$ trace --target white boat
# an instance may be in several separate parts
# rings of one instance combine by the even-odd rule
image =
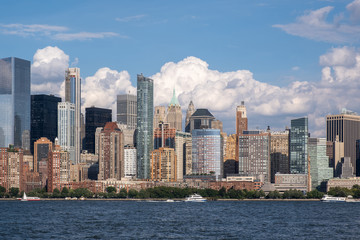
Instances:
[[[326,195],[325,194],[321,200],[323,202],[345,202],[346,200],[346,198],[344,197],[337,197]]]
[[[191,195],[185,199],[185,202],[203,202],[208,201],[200,195],[195,193],[196,194]]]
[[[166,202],[176,202],[172,199],[167,199]]]
[[[42,200],[38,197],[27,197],[26,193],[24,191],[23,197],[18,200],[25,201],[39,201]]]

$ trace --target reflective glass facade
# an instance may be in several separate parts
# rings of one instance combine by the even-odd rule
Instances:
[[[193,129],[192,132],[192,174],[207,174],[214,173],[217,180],[221,179],[223,175],[223,165],[221,157],[221,144],[220,129]]]
[[[303,174],[307,173],[307,159],[308,151],[307,147],[308,143],[308,118],[307,117],[291,120],[290,144],[290,174]]]
[[[142,74],[137,76],[137,133],[136,137],[137,145],[137,178],[142,179],[151,179],[150,172],[151,168],[150,164],[151,152],[153,149],[153,113],[154,109],[153,100],[153,80],[149,78],[145,77]]]
[[[22,147],[22,135],[24,131],[30,131],[30,61],[12,57],[11,58],[0,59],[0,110],[3,114],[0,115],[0,147],[8,147],[9,144],[13,144],[17,147]]]

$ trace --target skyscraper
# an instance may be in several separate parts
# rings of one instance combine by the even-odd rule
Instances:
[[[291,120],[290,143],[290,174],[307,174],[307,169],[308,163],[307,165],[308,155],[308,117],[296,119]]]
[[[158,149],[153,150],[151,154],[151,179],[154,181],[165,181],[169,182],[173,181],[177,181],[177,164],[175,152],[173,148],[164,148],[162,147]]]
[[[129,129],[136,129],[137,119],[137,97],[136,95],[128,94],[124,94],[120,95],[117,95],[117,122],[127,125],[128,130]]]
[[[107,109],[92,107],[85,109],[86,113],[85,136],[85,142],[86,142],[85,146],[85,150],[86,150],[90,153],[95,153],[95,136],[96,128],[99,127],[104,127],[107,122],[111,122],[112,120],[112,111],[111,109]]]
[[[240,106],[237,106],[236,113],[236,145],[235,160],[238,161],[239,161],[239,138],[243,133],[244,130],[248,130],[248,121],[246,112],[246,108],[244,104],[244,101],[242,101]]]
[[[46,137],[48,139],[53,143],[58,134],[58,103],[61,102],[61,98],[51,95],[39,94],[41,95],[31,95],[31,144],[30,148],[32,153],[34,152],[33,148],[34,142],[42,137]]]
[[[254,131],[244,130],[239,137],[239,174],[247,176],[253,176],[262,181],[263,182],[270,182],[270,138],[269,133],[256,130]]]
[[[215,119],[215,117],[210,113],[208,109],[197,109],[191,116],[189,120],[189,124],[187,126],[186,132],[188,132],[193,133],[191,132],[195,129],[212,128],[212,121],[216,120]]]
[[[215,174],[217,181],[223,177],[223,164],[221,156],[221,143],[220,130],[216,129],[194,129],[192,132],[192,174]]]
[[[166,118],[165,122],[169,123],[171,128],[175,128],[178,131],[182,131],[182,114],[181,107],[179,103],[175,93],[175,88],[173,91],[173,95],[169,105],[168,106]]]
[[[284,131],[275,132],[271,132],[270,151],[271,173],[271,182],[274,183],[275,181],[275,174],[277,173],[288,174],[289,172],[289,133],[290,131],[288,129]]]
[[[314,189],[320,185],[322,181],[331,179],[333,176],[333,169],[329,167],[329,158],[326,154],[326,139],[324,138],[308,138],[308,149],[310,160],[310,167],[311,181],[312,189]]]
[[[343,109],[341,113],[337,115],[327,115],[327,141],[335,142],[337,134],[339,137],[339,142],[344,142],[344,157],[350,157],[352,165],[355,172],[357,167],[356,164],[356,140],[360,138],[360,116],[353,112]]]
[[[117,126],[116,122],[108,122],[103,129],[100,134],[99,139],[99,171],[98,180],[104,180],[112,178],[119,180],[124,176],[124,153],[123,138],[121,130]]]
[[[50,151],[52,151],[53,145],[53,144],[50,140],[45,137],[43,137],[34,142],[34,165],[33,163],[34,172],[38,172],[39,168],[39,162],[43,160],[48,161],[48,156]]]
[[[70,68],[66,71],[65,84],[65,102],[69,102],[74,104],[75,108],[74,119],[74,130],[73,128],[74,134],[75,162],[76,164],[80,162],[81,142],[80,144],[81,138],[81,87],[80,68]]]
[[[189,122],[190,124],[190,118],[195,111],[195,109],[194,105],[192,101],[190,101],[186,114],[185,125],[185,132],[190,132],[189,128],[190,130]]]
[[[175,148],[175,138],[176,132],[177,132],[175,128],[172,127],[171,128],[169,123],[160,123],[154,130],[154,149],[158,149],[162,147],[165,148]]]
[[[62,148],[64,150],[68,151],[70,154],[70,159],[72,163],[76,164],[75,149],[75,130],[74,132],[75,124],[75,106],[73,103],[65,102],[62,102],[58,103],[58,136],[59,144]]]
[[[137,177],[140,179],[151,179],[150,172],[151,168],[150,163],[150,155],[153,148],[153,112],[154,108],[153,101],[153,80],[149,78],[145,77],[142,74],[137,76],[137,136],[136,134],[137,141]]]
[[[165,106],[155,106],[155,109],[153,119],[153,127],[154,129],[158,127],[159,125],[159,123],[161,123],[165,121],[166,114],[166,110]]]
[[[0,59],[0,110],[2,114],[0,116],[0,147],[8,147],[11,143],[16,147],[22,147],[22,136],[24,131],[30,131],[30,65],[29,61],[13,57]]]

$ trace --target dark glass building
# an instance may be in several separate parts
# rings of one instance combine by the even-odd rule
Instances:
[[[290,143],[290,174],[307,174],[308,141],[308,117],[296,119],[291,120]]]
[[[25,60],[13,57],[0,59],[0,112],[3,114],[0,114],[0,147],[8,147],[9,144],[14,144],[15,147],[22,147],[22,135],[30,130],[30,61]]]
[[[86,150],[90,153],[95,153],[95,136],[96,128],[100,127],[104,127],[107,122],[111,122],[112,120],[112,110],[110,109],[106,109],[94,107],[90,107],[85,109],[86,114],[85,119],[86,117],[85,124],[85,150]]]
[[[142,179],[151,179],[150,173],[151,167],[150,162],[150,154],[153,149],[153,116],[154,112],[153,97],[153,80],[149,78],[145,77],[141,74],[142,75],[137,75],[137,130],[136,134],[137,150],[137,178]]]
[[[61,98],[51,95],[39,94],[41,95],[31,95],[31,133],[30,148],[33,155],[34,151],[34,142],[41,138],[41,137],[45,137],[52,142],[54,142],[57,136],[58,132],[58,103],[61,102]]]

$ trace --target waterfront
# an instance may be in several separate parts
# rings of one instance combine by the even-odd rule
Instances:
[[[108,239],[263,239],[357,239],[360,231],[357,227],[360,221],[359,211],[360,204],[352,203],[330,203],[295,201],[281,201],[277,202],[257,201],[211,202],[202,203],[168,202],[103,201],[46,201],[34,202],[0,201],[0,210],[2,214],[0,221],[1,239],[8,239]]]

